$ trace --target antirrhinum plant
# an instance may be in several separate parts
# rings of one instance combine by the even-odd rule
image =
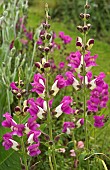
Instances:
[[[8,128],[7,133],[3,135],[3,140],[2,144],[5,148],[5,150],[9,150],[11,148],[18,152],[21,164],[21,169],[26,169],[55,170],[59,169],[64,170],[71,170],[75,169],[80,170],[97,170],[101,170],[103,167],[107,170],[107,166],[105,162],[106,159],[110,160],[107,154],[101,151],[100,142],[97,143],[100,133],[96,133],[109,124],[108,115],[104,113],[107,108],[107,104],[109,97],[108,86],[104,80],[105,75],[102,71],[98,76],[93,76],[91,70],[93,66],[97,66],[96,61],[98,55],[94,55],[92,56],[90,51],[94,44],[94,39],[87,39],[87,35],[92,25],[88,23],[90,16],[88,13],[90,6],[86,0],[86,5],[84,6],[85,12],[80,14],[83,24],[76,27],[83,37],[77,37],[76,42],[76,47],[78,51],[70,53],[65,63],[60,63],[60,68],[64,68],[64,64],[68,63],[65,70],[55,72],[59,75],[54,74],[55,78],[54,83],[52,78],[53,74],[50,60],[54,53],[54,49],[53,32],[49,23],[50,18],[49,13],[48,4],[45,5],[45,9],[46,17],[41,26],[41,32],[39,29],[39,41],[36,42],[36,32],[33,39],[34,44],[30,66],[28,70],[27,76],[29,76],[29,82],[24,85],[22,73],[23,73],[23,65],[18,65],[17,70],[18,74],[14,80],[10,83],[10,87],[15,99],[14,106],[14,110],[9,109],[9,113],[7,112],[2,116],[6,119],[2,122],[2,126]],[[59,35],[62,40],[64,46],[70,43],[72,38],[61,31]],[[26,32],[26,36],[31,39],[32,36]],[[24,25],[21,26],[24,32],[26,30]],[[61,49],[64,60],[64,50]],[[36,59],[36,51],[39,56]],[[35,64],[33,69],[33,63],[35,60]],[[33,73],[33,79],[31,79]]]

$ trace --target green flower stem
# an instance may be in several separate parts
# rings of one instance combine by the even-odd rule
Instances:
[[[27,162],[27,154],[26,154],[24,142],[23,137],[21,139],[22,150],[24,162],[25,168],[25,170],[29,170]]]
[[[84,120],[85,134],[85,146],[88,152],[89,148],[88,135],[87,118],[86,105],[86,85],[85,80],[86,76],[86,72],[85,68],[86,70],[84,59],[86,52],[85,45],[86,47],[86,33],[84,33],[83,40],[84,45],[83,56],[83,75],[84,79],[83,84],[83,93],[84,99],[83,97],[84,105]],[[89,160],[88,159],[87,164],[88,170],[90,170]],[[84,21],[84,26],[86,26],[86,18]],[[88,4],[88,0],[86,0],[86,6]],[[85,8],[85,15],[87,11]]]
[[[46,95],[47,109],[47,120],[49,129],[49,133],[50,141],[52,141],[53,142],[53,141],[52,126],[52,120],[51,113],[49,107],[49,90],[48,86],[49,82],[48,84],[49,77],[48,75],[49,75],[47,71],[46,72],[45,76],[46,74]],[[50,146],[51,150],[52,150],[52,161],[51,162],[51,155],[49,155],[49,162],[51,170],[57,170],[56,160],[55,155],[55,144],[54,143],[52,144],[54,145]],[[48,10],[48,5],[46,2],[45,6],[46,18],[46,24],[48,24],[48,20],[49,14],[48,16],[49,8]],[[46,62],[48,62],[48,55],[46,55]],[[47,32],[47,30],[45,33],[46,36]],[[53,164],[52,166],[52,162],[53,161]],[[54,164],[54,169],[53,167]]]
[[[49,132],[50,140],[53,141],[52,128],[52,120],[51,113],[49,107],[49,98],[48,83],[48,73],[46,73],[46,95],[47,109],[47,119],[49,130]],[[54,143],[51,147],[52,151],[52,158],[54,166],[54,170],[57,170],[56,162],[55,153],[55,147]],[[53,167],[51,159],[51,155],[49,155],[49,162],[51,170],[53,170]],[[46,58],[48,58],[47,56]]]

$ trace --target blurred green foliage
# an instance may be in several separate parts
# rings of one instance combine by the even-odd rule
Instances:
[[[91,7],[89,11],[91,17],[90,21],[93,26],[92,25],[92,29],[91,34],[98,38],[104,40],[109,43],[110,41],[110,1],[108,0],[94,0],[96,1],[90,0],[89,3]],[[73,28],[74,24],[76,26],[82,23],[81,22],[79,15],[82,11],[83,14],[84,10],[85,1],[69,0],[61,0],[59,1],[57,0],[56,6],[51,10],[51,14],[52,18],[59,19],[59,20],[69,24],[70,29]],[[71,27],[70,25],[71,22]]]

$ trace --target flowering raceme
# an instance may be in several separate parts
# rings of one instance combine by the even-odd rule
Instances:
[[[13,136],[18,136],[20,138],[26,135],[27,137],[27,141],[29,146],[27,148],[27,154],[31,155],[29,156],[34,156],[40,154],[41,151],[40,151],[38,147],[39,147],[40,143],[38,138],[41,134],[40,130],[36,129],[40,127],[40,125],[36,123],[36,118],[29,118],[26,124],[18,124],[13,120],[12,116],[8,113],[5,114],[3,116],[7,119],[2,122],[2,126],[7,127],[5,128],[10,128],[11,132],[7,133],[3,135],[3,145],[5,148],[7,150],[11,148],[17,151],[20,149],[21,145],[22,144],[20,144],[14,140],[13,141]],[[33,147],[36,146],[37,148]]]
[[[83,68],[83,57],[80,51],[78,51],[70,53],[70,56],[68,56],[69,63],[68,66],[74,68],[77,73],[81,73]],[[87,55],[86,53],[84,58],[86,70],[87,73],[93,66],[97,66],[96,62],[95,61],[98,56],[98,55],[91,56],[90,53],[90,51],[87,51]]]

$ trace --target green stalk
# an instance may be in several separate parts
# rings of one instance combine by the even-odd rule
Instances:
[[[48,83],[48,74],[46,71],[46,95],[47,109],[47,119],[49,130],[49,136],[51,141],[53,141],[52,128],[52,120],[51,113],[49,107],[49,98]],[[55,153],[55,146],[54,143],[52,147],[51,145],[52,153],[52,158],[54,166],[54,170],[57,170],[56,162]],[[51,155],[49,155],[49,162],[51,170],[53,170],[53,166],[51,160]],[[46,56],[46,61],[48,61],[48,56]]]
[[[28,170],[27,157],[26,153],[25,148],[23,137],[21,139],[22,150],[24,162],[25,168],[25,170]]]
[[[25,168],[25,170],[28,170],[27,158],[27,154],[25,148],[25,146],[24,141],[22,136],[21,138],[21,146],[23,157]],[[19,66],[18,73],[18,86],[20,89],[20,76],[21,72],[19,71],[21,71]],[[18,105],[21,109],[21,99],[18,99]],[[22,122],[21,115],[19,115],[19,124],[23,123]]]
[[[89,148],[88,135],[87,119],[86,104],[86,99],[87,101],[86,97],[87,99],[86,94],[86,85],[85,81],[86,75],[86,71],[84,59],[86,52],[85,45],[86,47],[86,33],[84,33],[83,40],[84,45],[83,56],[83,79],[84,77],[83,86],[83,91],[84,99],[83,97],[84,104],[83,108],[84,106],[83,110],[84,108],[84,120],[85,134],[85,146],[88,152]],[[88,159],[87,164],[88,170],[90,170],[89,160]],[[84,26],[86,26],[86,19],[84,19]],[[88,0],[86,0],[86,6],[88,4]],[[86,8],[84,13],[86,14],[87,11]]]
[[[52,126],[52,120],[51,113],[49,107],[49,94],[48,85],[49,84],[48,81],[49,76],[48,78],[48,73],[46,70],[46,95],[47,109],[47,120],[49,128],[49,133],[50,141],[54,142],[53,141]],[[51,160],[51,155],[49,155],[49,162],[51,170],[57,170],[56,160],[55,155],[55,145],[53,142],[53,145],[51,147],[52,152],[52,156],[53,166]],[[48,24],[48,16],[49,8],[48,10],[48,5],[46,2],[45,6],[46,18],[46,24]],[[48,55],[46,55],[46,62],[48,62]],[[47,30],[45,33],[46,36],[47,32]],[[53,167],[54,164],[54,169]]]

